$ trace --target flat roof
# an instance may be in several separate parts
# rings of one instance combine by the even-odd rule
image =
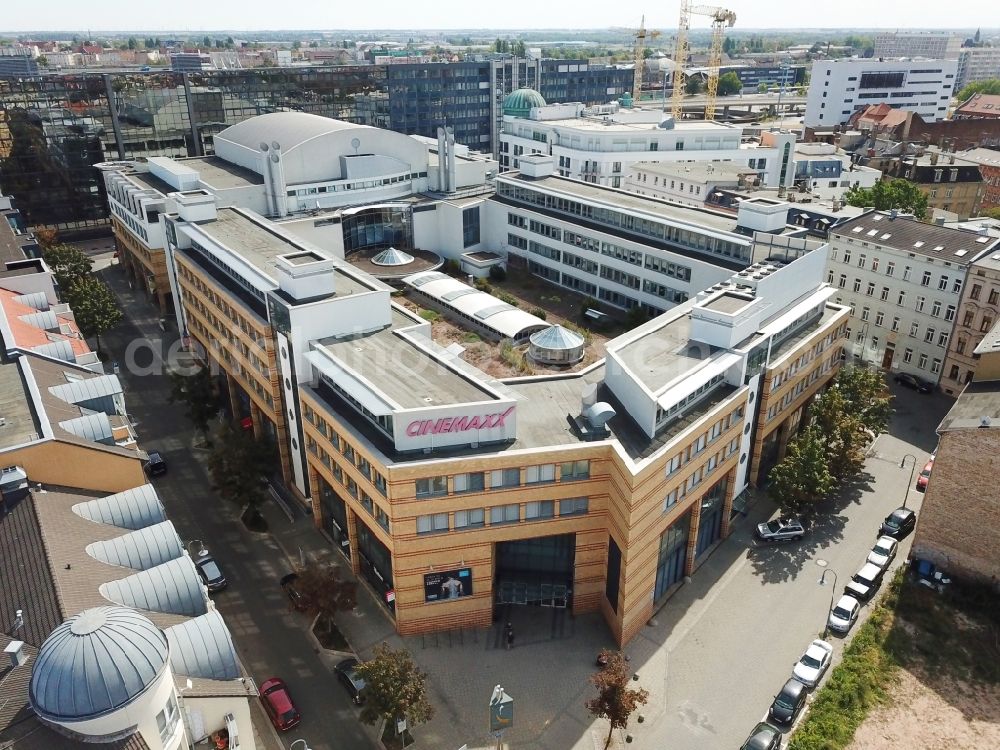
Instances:
[[[217,156],[204,156],[176,159],[177,163],[183,166],[191,168],[197,171],[202,182],[216,189],[227,189],[265,184],[261,175],[251,170],[232,164]]]
[[[15,233],[13,222],[19,217],[19,211],[12,210],[0,210],[0,267],[7,262],[24,260],[26,256],[22,247],[32,242],[29,238],[27,232],[20,234]]]
[[[870,211],[837,226],[830,231],[832,235],[852,238],[927,257],[946,260],[954,264],[964,266],[972,262],[976,256],[996,246],[1000,240],[966,231],[930,224],[901,216],[893,219],[888,211]]]
[[[727,180],[737,180],[740,176],[750,174],[757,174],[757,170],[747,167],[724,162],[639,162],[631,166],[633,170],[667,177],[685,179],[696,181]]]
[[[673,128],[659,128],[659,122],[625,122],[613,119],[605,119],[594,115],[576,118],[548,119],[543,120],[519,119],[515,122],[522,123],[535,124],[540,123],[561,128],[599,131],[604,132],[645,132],[656,131],[666,134],[689,131],[694,132],[704,132],[717,131],[721,133],[732,133],[738,135],[742,128],[730,124],[708,121],[683,120],[675,123]]]
[[[495,400],[496,396],[446,365],[391,327],[372,333],[340,339],[328,338],[316,342],[338,360],[371,383],[382,393],[405,409],[410,409]]]
[[[753,299],[733,292],[727,292],[712,299],[703,305],[703,308],[719,312],[731,314],[735,313],[753,302]]]
[[[708,360],[719,348],[698,342],[690,347],[690,333],[691,327],[690,310],[686,310],[679,315],[615,349],[617,356],[636,378],[654,394],[697,365]]]
[[[0,432],[0,450],[39,439],[39,429],[32,403],[32,397],[22,376],[18,362],[14,361],[0,364],[0,416],[4,417],[5,423]]]
[[[991,429],[1000,428],[1000,381],[973,381],[966,386],[942,421],[937,431],[942,432],[959,429],[978,429],[984,426],[984,417],[990,421],[985,425]]]

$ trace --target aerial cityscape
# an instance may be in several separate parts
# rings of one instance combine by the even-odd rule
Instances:
[[[626,750],[872,750],[1000,747],[1000,119],[1000,30],[995,9],[971,0],[925,9],[850,0],[822,9],[795,4],[556,6],[398,3],[335,9],[179,1],[159,9],[111,0],[96,7],[14,0],[0,12],[0,579],[0,750]]]

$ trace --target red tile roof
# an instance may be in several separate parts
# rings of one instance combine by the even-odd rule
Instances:
[[[55,313],[61,329],[71,332],[67,334],[45,330],[23,320],[22,317],[41,312],[16,300],[20,293],[0,288],[0,304],[14,338],[13,344],[20,348],[30,349],[63,340],[69,341],[76,356],[91,353],[87,343],[80,335],[79,329],[71,314]]]
[[[961,116],[968,116],[1000,118],[1000,95],[982,94],[975,94],[957,107],[954,114]]]

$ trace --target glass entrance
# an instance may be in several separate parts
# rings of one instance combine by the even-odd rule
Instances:
[[[494,588],[496,601],[502,604],[517,604],[563,608],[569,606],[575,559],[575,534],[562,535],[507,542],[497,542],[496,547],[496,583]]]
[[[690,510],[664,531],[661,537],[656,578],[654,590],[654,602],[660,599],[669,588],[683,578],[687,556],[687,543],[689,535],[691,512]]]
[[[702,498],[701,517],[699,525],[695,557],[700,556],[715,542],[720,538],[722,517],[727,481],[724,479],[719,482]]]

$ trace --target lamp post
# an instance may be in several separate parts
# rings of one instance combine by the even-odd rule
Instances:
[[[295,750],[296,745],[302,743],[303,750],[311,750],[307,743],[306,739],[296,739],[289,745],[289,750]]]
[[[903,457],[900,463],[900,468],[905,468],[905,463],[907,458],[912,459],[911,469],[908,483],[904,489],[903,504],[904,510],[907,506],[907,501],[910,489],[912,485],[916,462],[916,457],[912,454],[907,453]]]
[[[831,614],[834,604],[834,597],[836,596],[837,586],[837,573],[833,570],[828,568],[823,570],[823,574],[818,582],[820,586],[826,585],[826,577],[828,573],[833,574],[833,587],[831,593],[830,603],[824,623],[823,638],[826,639],[828,635],[830,612]]]

